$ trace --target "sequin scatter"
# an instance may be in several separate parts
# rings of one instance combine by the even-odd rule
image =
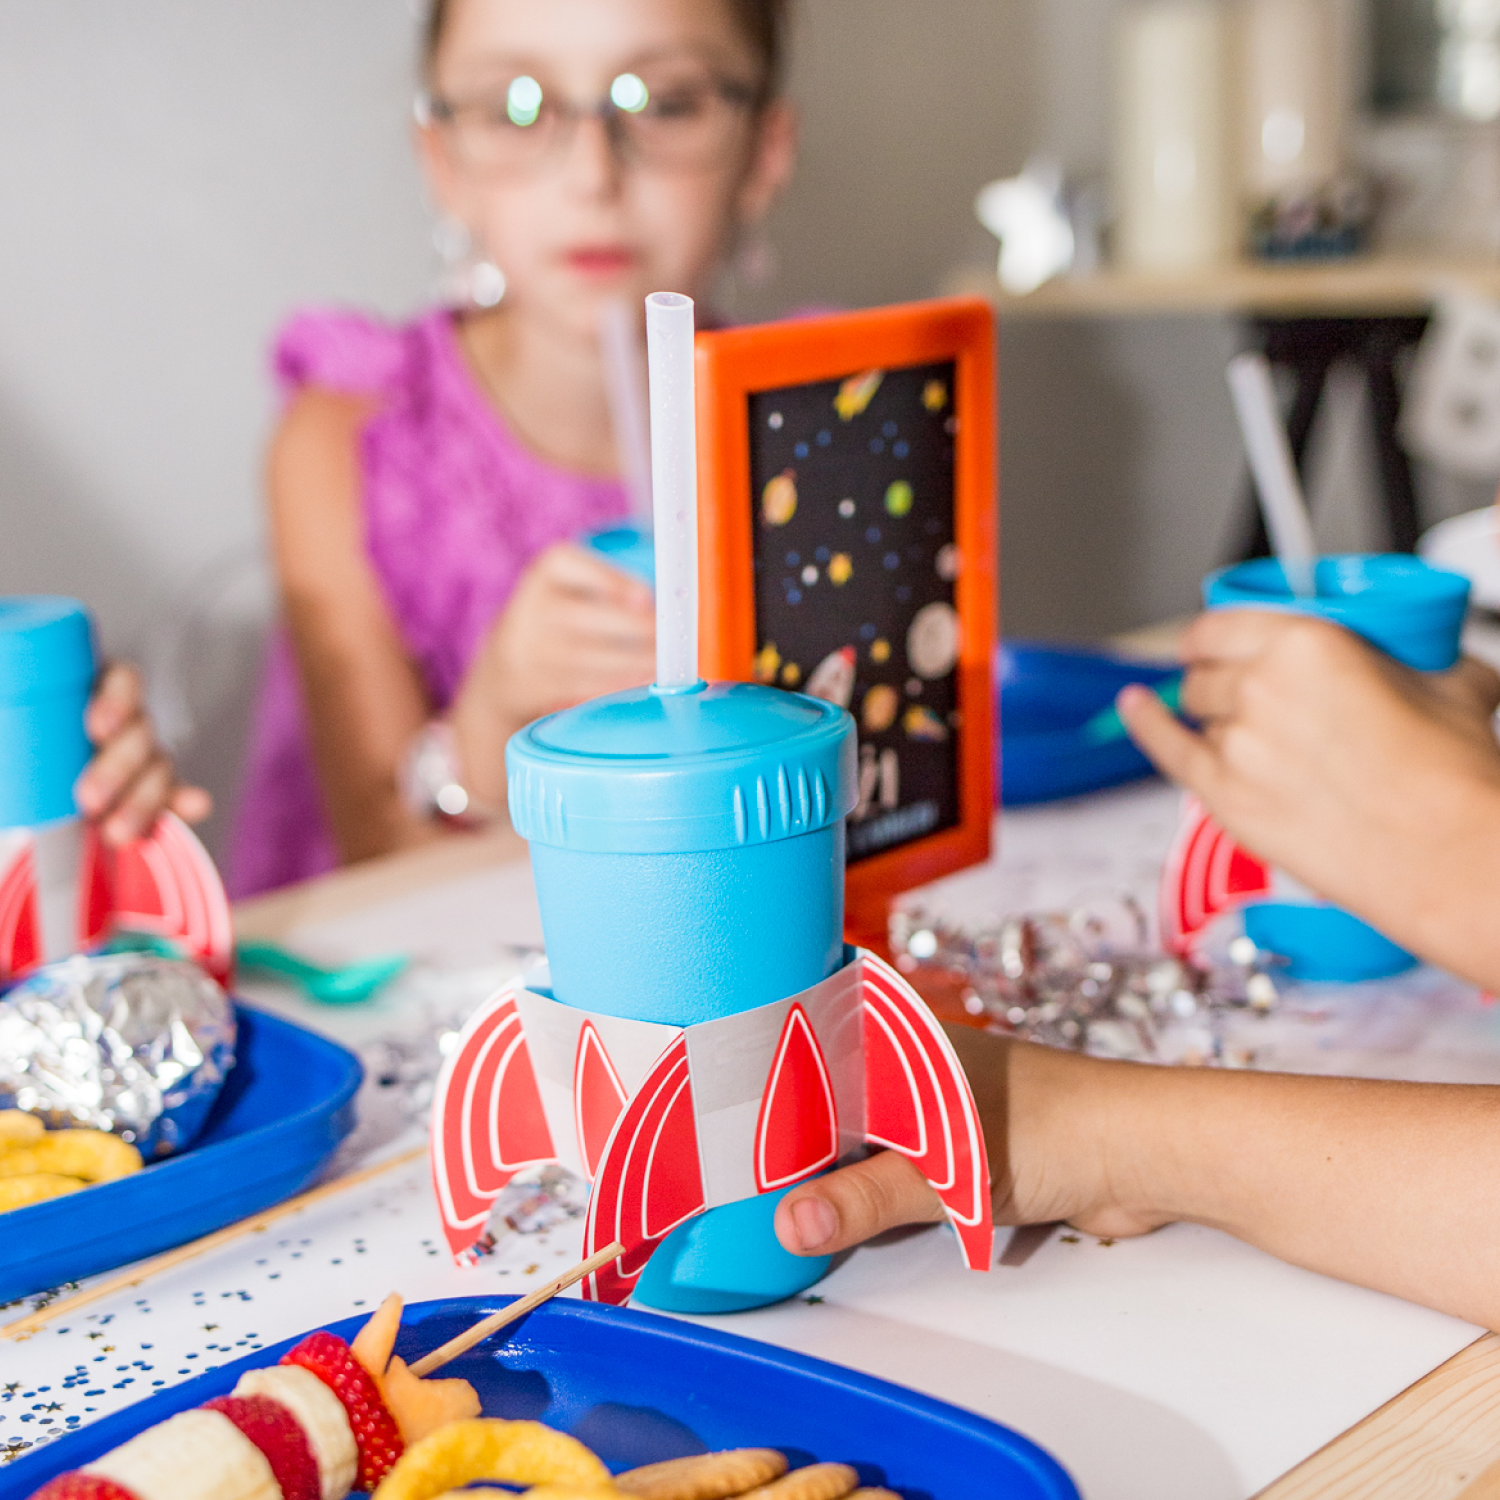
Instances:
[[[922,402],[924,407],[928,412],[935,413],[943,409],[947,402],[948,397],[947,388],[943,381],[936,379],[930,379],[925,383],[922,393]]]
[[[907,709],[902,718],[903,728],[908,737],[914,740],[933,743],[944,743],[949,737],[949,728],[928,708],[921,705],[913,705]]]
[[[849,581],[853,574],[853,567],[851,559],[846,553],[836,553],[831,557],[826,571],[829,582],[836,587],[841,587]]]
[[[890,943],[898,965],[921,989],[925,972],[947,988],[958,984],[964,1011],[990,1029],[1029,1040],[1098,1056],[1164,1063],[1254,1067],[1255,1051],[1242,1024],[1274,1008],[1279,999],[1269,957],[1243,945],[1224,955],[1182,960],[1154,948],[1146,915],[1129,896],[1064,911],[1020,914],[969,926],[944,922],[917,904],[897,905],[890,918]]]
[[[880,637],[871,643],[869,654],[872,661],[877,664],[883,664],[890,659],[891,651],[890,642]]]
[[[767,525],[782,526],[790,522],[796,512],[798,500],[795,471],[789,468],[769,480],[763,488],[761,505],[762,517]]]
[[[783,665],[780,675],[781,686],[795,690],[801,680],[801,668],[796,663],[788,662]]]
[[[860,415],[869,407],[879,389],[884,377],[883,370],[873,369],[850,377],[842,382],[834,399],[834,408],[841,420],[848,422]]]
[[[861,720],[864,730],[870,734],[878,734],[889,728],[895,721],[900,705],[900,699],[895,689],[886,684],[877,684],[866,692],[862,703]]]
[[[957,613],[950,604],[937,602],[923,607],[914,617],[907,633],[906,653],[913,670],[919,677],[930,680],[946,677],[953,669],[957,660],[960,641],[960,629]]]

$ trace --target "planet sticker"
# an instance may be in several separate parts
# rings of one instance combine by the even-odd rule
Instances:
[[[891,651],[890,643],[883,638],[878,638],[870,645],[870,659],[877,664],[883,664],[890,659]]]
[[[893,517],[900,518],[909,514],[913,507],[914,495],[911,484],[905,480],[895,480],[885,490],[884,504],[887,513]]]
[[[934,413],[943,409],[947,402],[948,397],[947,388],[943,381],[936,379],[930,379],[925,383],[922,393],[922,402],[925,409]]]
[[[900,704],[899,695],[893,687],[885,684],[877,684],[867,691],[862,702],[861,721],[866,732],[872,734],[880,733],[889,728],[895,722]]]
[[[946,742],[949,737],[948,727],[932,710],[922,705],[913,705],[907,709],[902,718],[903,727],[908,737],[914,740],[938,743]]]
[[[853,646],[844,646],[825,657],[809,676],[805,690],[808,695],[836,705],[846,709],[851,700],[855,677],[856,653]]]
[[[834,408],[841,419],[847,423],[868,409],[884,378],[884,370],[872,369],[850,377],[843,381],[834,399]]]
[[[784,525],[791,521],[796,512],[798,500],[795,471],[789,468],[767,482],[762,493],[762,517],[766,524],[774,526]]]
[[[801,680],[801,669],[796,663],[788,662],[781,667],[780,679],[783,686],[789,688],[795,688]]]
[[[907,633],[906,654],[913,671],[920,677],[930,680],[946,677],[956,665],[960,641],[960,626],[958,616],[952,606],[942,601],[923,606],[914,617]]]
[[[827,575],[829,582],[838,587],[847,583],[853,572],[852,562],[848,555],[843,553],[836,553],[831,558],[827,567]]]
[[[781,664],[780,653],[774,643],[766,643],[756,654],[753,660],[753,674],[756,681],[765,684],[774,684]]]
[[[936,554],[934,566],[938,577],[947,582],[952,582],[958,577],[961,566],[961,556],[956,545],[948,542]]]

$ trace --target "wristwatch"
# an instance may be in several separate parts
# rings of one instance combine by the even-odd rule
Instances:
[[[463,783],[454,732],[446,720],[431,720],[415,735],[408,750],[402,770],[401,787],[406,806],[420,818],[439,820],[461,826],[473,827],[494,821],[500,814],[478,801]]]

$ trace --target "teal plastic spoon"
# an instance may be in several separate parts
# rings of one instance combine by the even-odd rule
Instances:
[[[1086,741],[1093,745],[1109,744],[1129,737],[1116,707],[1112,704],[1096,714],[1083,725],[1081,733]],[[1152,689],[1161,701],[1175,713],[1179,712],[1182,677],[1178,676],[1164,681]]]
[[[411,961],[407,955],[395,955],[365,960],[332,969],[319,966],[274,943],[248,940],[238,943],[236,953],[238,967],[286,979],[299,986],[310,999],[325,1005],[352,1005],[366,1001],[405,970]]]

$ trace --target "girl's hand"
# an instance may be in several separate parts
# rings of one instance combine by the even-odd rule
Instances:
[[[1128,687],[1119,697],[1119,711],[1132,736],[1163,771],[1197,795],[1217,822],[1242,845],[1423,956],[1487,985],[1500,984],[1500,946],[1490,904],[1500,883],[1500,751],[1490,719],[1500,698],[1500,678],[1489,667],[1467,659],[1445,674],[1424,674],[1401,666],[1346,630],[1310,616],[1260,610],[1223,610],[1201,615],[1185,637],[1182,707],[1203,726],[1197,732],[1178,722],[1148,690]]]
[[[211,812],[212,801],[206,790],[177,782],[172,759],[158,743],[145,708],[142,681],[136,669],[117,662],[104,669],[86,711],[85,728],[97,752],[76,783],[75,796],[83,815],[98,825],[107,843],[118,846],[148,834],[162,811],[170,810],[189,823],[199,822]]]
[[[504,744],[512,733],[545,713],[597,696],[651,681],[654,671],[654,603],[650,588],[580,546],[563,543],[547,549],[532,562],[480,650],[455,701],[450,717],[469,789],[484,804],[503,807],[505,794]]]

